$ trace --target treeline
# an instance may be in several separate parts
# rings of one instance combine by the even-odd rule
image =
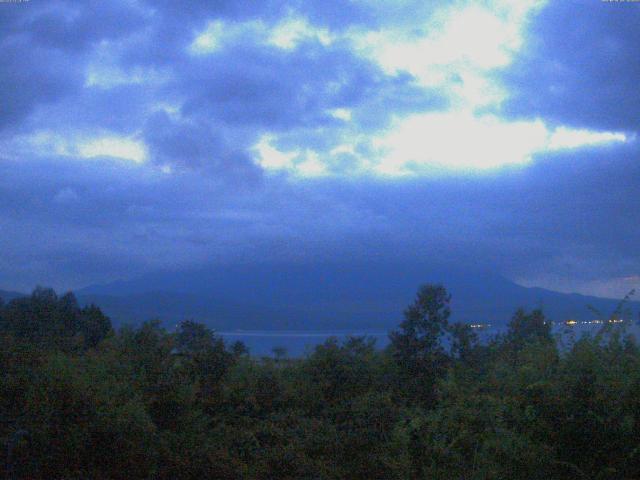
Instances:
[[[3,478],[54,479],[540,479],[640,479],[640,353],[634,339],[618,327],[606,326],[594,337],[555,339],[541,311],[516,312],[506,333],[481,344],[468,326],[449,323],[449,296],[441,285],[422,286],[387,348],[378,351],[370,338],[331,339],[302,359],[252,358],[241,343],[227,345],[206,326],[187,320],[170,334],[157,321],[113,332],[108,318],[95,306],[81,308],[72,293],[59,297],[51,290],[37,289],[31,296],[0,305],[0,452]]]

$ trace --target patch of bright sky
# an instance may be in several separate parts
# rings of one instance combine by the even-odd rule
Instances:
[[[271,145],[275,138],[271,135],[264,135],[253,149],[257,152],[258,164],[266,170],[271,171],[287,171],[302,177],[313,177],[324,176],[329,173],[326,164],[320,160],[319,154],[311,150],[297,150],[289,152],[283,152]]]
[[[317,39],[323,45],[329,45],[332,41],[332,37],[327,29],[321,29],[313,26],[303,17],[290,16],[290,17],[276,25],[271,31],[269,38],[269,43],[281,48],[289,50],[295,48],[300,41],[310,39]]]
[[[512,122],[504,121],[493,115],[478,117],[469,112],[442,112],[415,115],[398,120],[388,133],[372,140],[372,145],[377,154],[368,158],[361,157],[353,174],[371,174],[385,176],[423,175],[451,171],[484,171],[508,165],[527,164],[536,154],[583,147],[594,147],[617,142],[625,142],[629,139],[624,133],[575,130],[564,128],[550,129],[541,120]],[[267,170],[284,170],[299,176],[308,176],[306,170],[301,167],[303,159],[310,158],[311,152],[304,150],[281,152],[273,146],[274,137],[265,135],[257,146],[258,163]],[[346,152],[353,153],[357,150],[347,144],[335,148],[328,156]],[[314,176],[330,174],[332,172],[318,168],[310,172]],[[319,162],[319,156],[315,153],[314,162]]]
[[[85,158],[106,157],[110,157],[128,160],[137,163],[142,163],[146,161],[147,157],[147,150],[144,144],[140,141],[130,138],[114,136],[105,136],[85,141],[77,145],[77,149],[80,156]]]
[[[458,108],[473,108],[499,102],[505,98],[505,92],[490,80],[489,75],[492,70],[508,66],[523,43],[527,20],[543,2],[533,0],[523,0],[516,2],[497,1],[489,2],[471,2],[465,8],[455,5],[438,11],[423,24],[413,31],[406,29],[384,29],[373,32],[362,32],[354,36],[354,44],[360,53],[376,62],[388,73],[409,72],[422,86],[440,88],[449,95],[453,105]]]
[[[346,121],[350,121],[352,116],[352,114],[351,110],[343,108],[338,108],[330,111],[329,114],[333,117],[340,120]]]
[[[498,168],[505,165],[523,164],[531,161],[534,155],[546,152],[607,144],[613,142],[625,142],[628,138],[621,132],[599,132],[584,130],[573,130],[562,127],[551,130],[541,120],[512,122],[504,121],[493,115],[478,117],[469,112],[447,112],[415,115],[401,120],[389,133],[376,139],[374,143],[380,150],[380,158],[372,164],[372,170],[385,175],[406,175],[425,167],[454,170],[479,171]]]
[[[225,32],[224,23],[221,21],[214,21],[209,22],[205,30],[196,36],[189,49],[192,54],[206,54],[214,51],[220,47],[222,38]]]
[[[257,163],[268,171],[286,171],[300,177],[314,177],[332,174],[341,154],[349,153],[352,167],[338,169],[341,175],[375,174],[385,176],[426,175],[436,171],[478,171],[527,162],[536,154],[550,151],[628,141],[624,133],[575,130],[564,127],[551,130],[541,120],[510,122],[491,115],[477,115],[479,108],[498,106],[509,95],[495,79],[494,71],[508,67],[524,44],[528,18],[546,2],[534,0],[487,0],[468,3],[462,7],[457,3],[437,11],[416,28],[389,26],[376,31],[350,30],[340,35],[341,40],[351,44],[355,52],[375,62],[390,75],[408,71],[424,88],[436,88],[448,97],[450,110],[443,112],[431,112],[396,118],[389,130],[369,135],[366,141],[374,154],[364,157],[356,153],[366,134],[351,123],[352,110],[337,108],[326,113],[346,123],[340,144],[328,152],[313,151],[305,147],[289,151],[278,151],[276,135],[263,135],[254,148]],[[285,50],[293,50],[300,42],[315,39],[326,46],[336,39],[333,33],[313,25],[303,16],[292,12],[273,26],[257,20],[235,23],[218,20],[209,22],[205,30],[197,34],[189,48],[191,55],[208,55],[230,43],[246,38]],[[76,143],[75,150],[82,157],[110,156],[143,163],[147,156],[145,145],[129,138],[108,136]],[[147,81],[145,72],[123,72],[111,67],[109,44],[98,47],[98,61],[87,72],[87,85],[108,88],[116,84]]]
[[[621,300],[634,289],[637,293],[640,289],[640,275],[630,275],[626,276],[582,281],[577,281],[574,275],[568,274],[561,276],[547,273],[538,276],[530,277],[517,278],[516,281],[520,285],[528,287],[541,287],[565,293],[572,293],[579,292],[584,295],[590,295]],[[637,301],[638,297],[637,294],[630,297],[632,301]],[[609,316],[610,312],[603,312],[605,314]]]
[[[629,140],[624,133],[576,130],[565,127],[551,129],[540,119],[529,121],[506,121],[494,115],[479,115],[477,110],[483,107],[496,107],[509,95],[495,79],[495,70],[508,67],[524,44],[528,19],[546,2],[533,0],[471,2],[461,9],[459,4],[439,10],[417,29],[391,28],[374,31],[349,32],[350,39],[356,51],[379,64],[390,75],[408,71],[423,87],[436,89],[448,96],[451,108],[447,111],[418,114],[396,118],[389,130],[370,136],[369,143],[375,154],[366,158],[361,156],[354,164],[357,171],[347,172],[353,175],[370,174],[385,176],[425,175],[449,171],[480,171],[529,162],[537,154],[558,150],[596,146]],[[303,159],[312,158],[313,164],[324,163],[328,166],[334,163],[337,155],[347,152],[354,155],[357,150],[348,140],[328,153],[311,152],[305,149],[282,152],[273,147],[274,136],[264,136],[257,147],[258,163],[268,170],[284,170],[300,177],[308,176],[307,169],[302,169]],[[349,123],[352,111],[337,109],[328,113]],[[314,176],[331,174],[331,168],[308,170]]]
[[[294,160],[299,154],[295,152],[286,153],[279,150],[272,146],[274,138],[272,135],[264,135],[254,148],[258,155],[258,163],[267,170],[280,170],[291,169],[295,163]]]
[[[99,157],[108,157],[120,159],[140,164],[145,162],[148,156],[146,145],[141,141],[134,138],[110,134],[91,137],[82,137],[71,135],[64,136],[50,131],[41,131],[20,140],[20,143],[30,151],[39,155],[52,155],[89,159]]]
[[[620,132],[595,132],[583,129],[577,130],[562,127],[558,127],[549,140],[549,149],[556,150],[578,148],[588,146],[594,146],[614,142],[624,142],[628,140],[627,135]]]
[[[327,29],[315,27],[309,23],[305,17],[291,14],[284,19],[274,25],[268,25],[261,21],[251,21],[236,23],[229,23],[218,20],[209,22],[205,30],[197,34],[189,47],[189,52],[193,55],[205,55],[210,54],[223,47],[226,43],[230,43],[245,35],[251,35],[252,39],[259,39],[264,43],[285,50],[292,50],[302,41],[316,39],[323,45],[328,45],[333,41],[333,37]]]
[[[18,150],[21,147],[41,155],[47,155],[67,156],[72,155],[72,153],[69,142],[65,140],[62,136],[55,134],[54,132],[43,130],[31,135],[17,139]]]

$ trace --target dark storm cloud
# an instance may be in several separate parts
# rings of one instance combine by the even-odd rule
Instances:
[[[512,114],[526,117],[539,116],[557,123],[596,129],[637,130],[640,126],[640,90],[637,85],[640,78],[640,57],[637,52],[640,41],[640,8],[638,3],[566,0],[549,2],[535,18],[530,34],[529,44],[514,66],[505,73],[506,84],[514,96],[505,109]]]

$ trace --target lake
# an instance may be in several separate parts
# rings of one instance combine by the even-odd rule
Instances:
[[[257,356],[272,356],[274,347],[285,347],[288,356],[298,357],[310,352],[318,345],[333,337],[343,340],[350,336],[363,336],[375,338],[377,348],[384,348],[389,342],[388,331],[374,330],[351,330],[337,331],[245,331],[217,332],[229,344],[240,340],[248,347],[251,354]],[[553,328],[554,334],[559,335],[566,340],[572,331],[576,338],[584,334],[596,334],[601,326],[597,324],[578,324],[570,327],[564,324],[555,324]],[[505,331],[507,327],[491,327],[480,329],[474,329],[481,339],[485,341],[494,336]],[[627,331],[640,338],[640,327],[635,323],[627,327]],[[613,327],[620,328],[620,324]]]

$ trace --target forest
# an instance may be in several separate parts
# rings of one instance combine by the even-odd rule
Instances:
[[[442,285],[430,284],[420,287],[384,350],[367,337],[328,340],[301,358],[290,358],[282,351],[271,357],[253,357],[242,343],[228,344],[205,325],[188,319],[169,332],[157,320],[115,330],[98,306],[81,306],[72,293],[59,296],[51,289],[38,288],[31,295],[0,304],[0,431],[1,477],[12,479],[346,479],[640,479],[640,351],[634,338],[619,324],[606,324],[593,336],[554,335],[542,311],[515,311],[505,332],[481,343],[468,325],[449,322],[451,297]]]

